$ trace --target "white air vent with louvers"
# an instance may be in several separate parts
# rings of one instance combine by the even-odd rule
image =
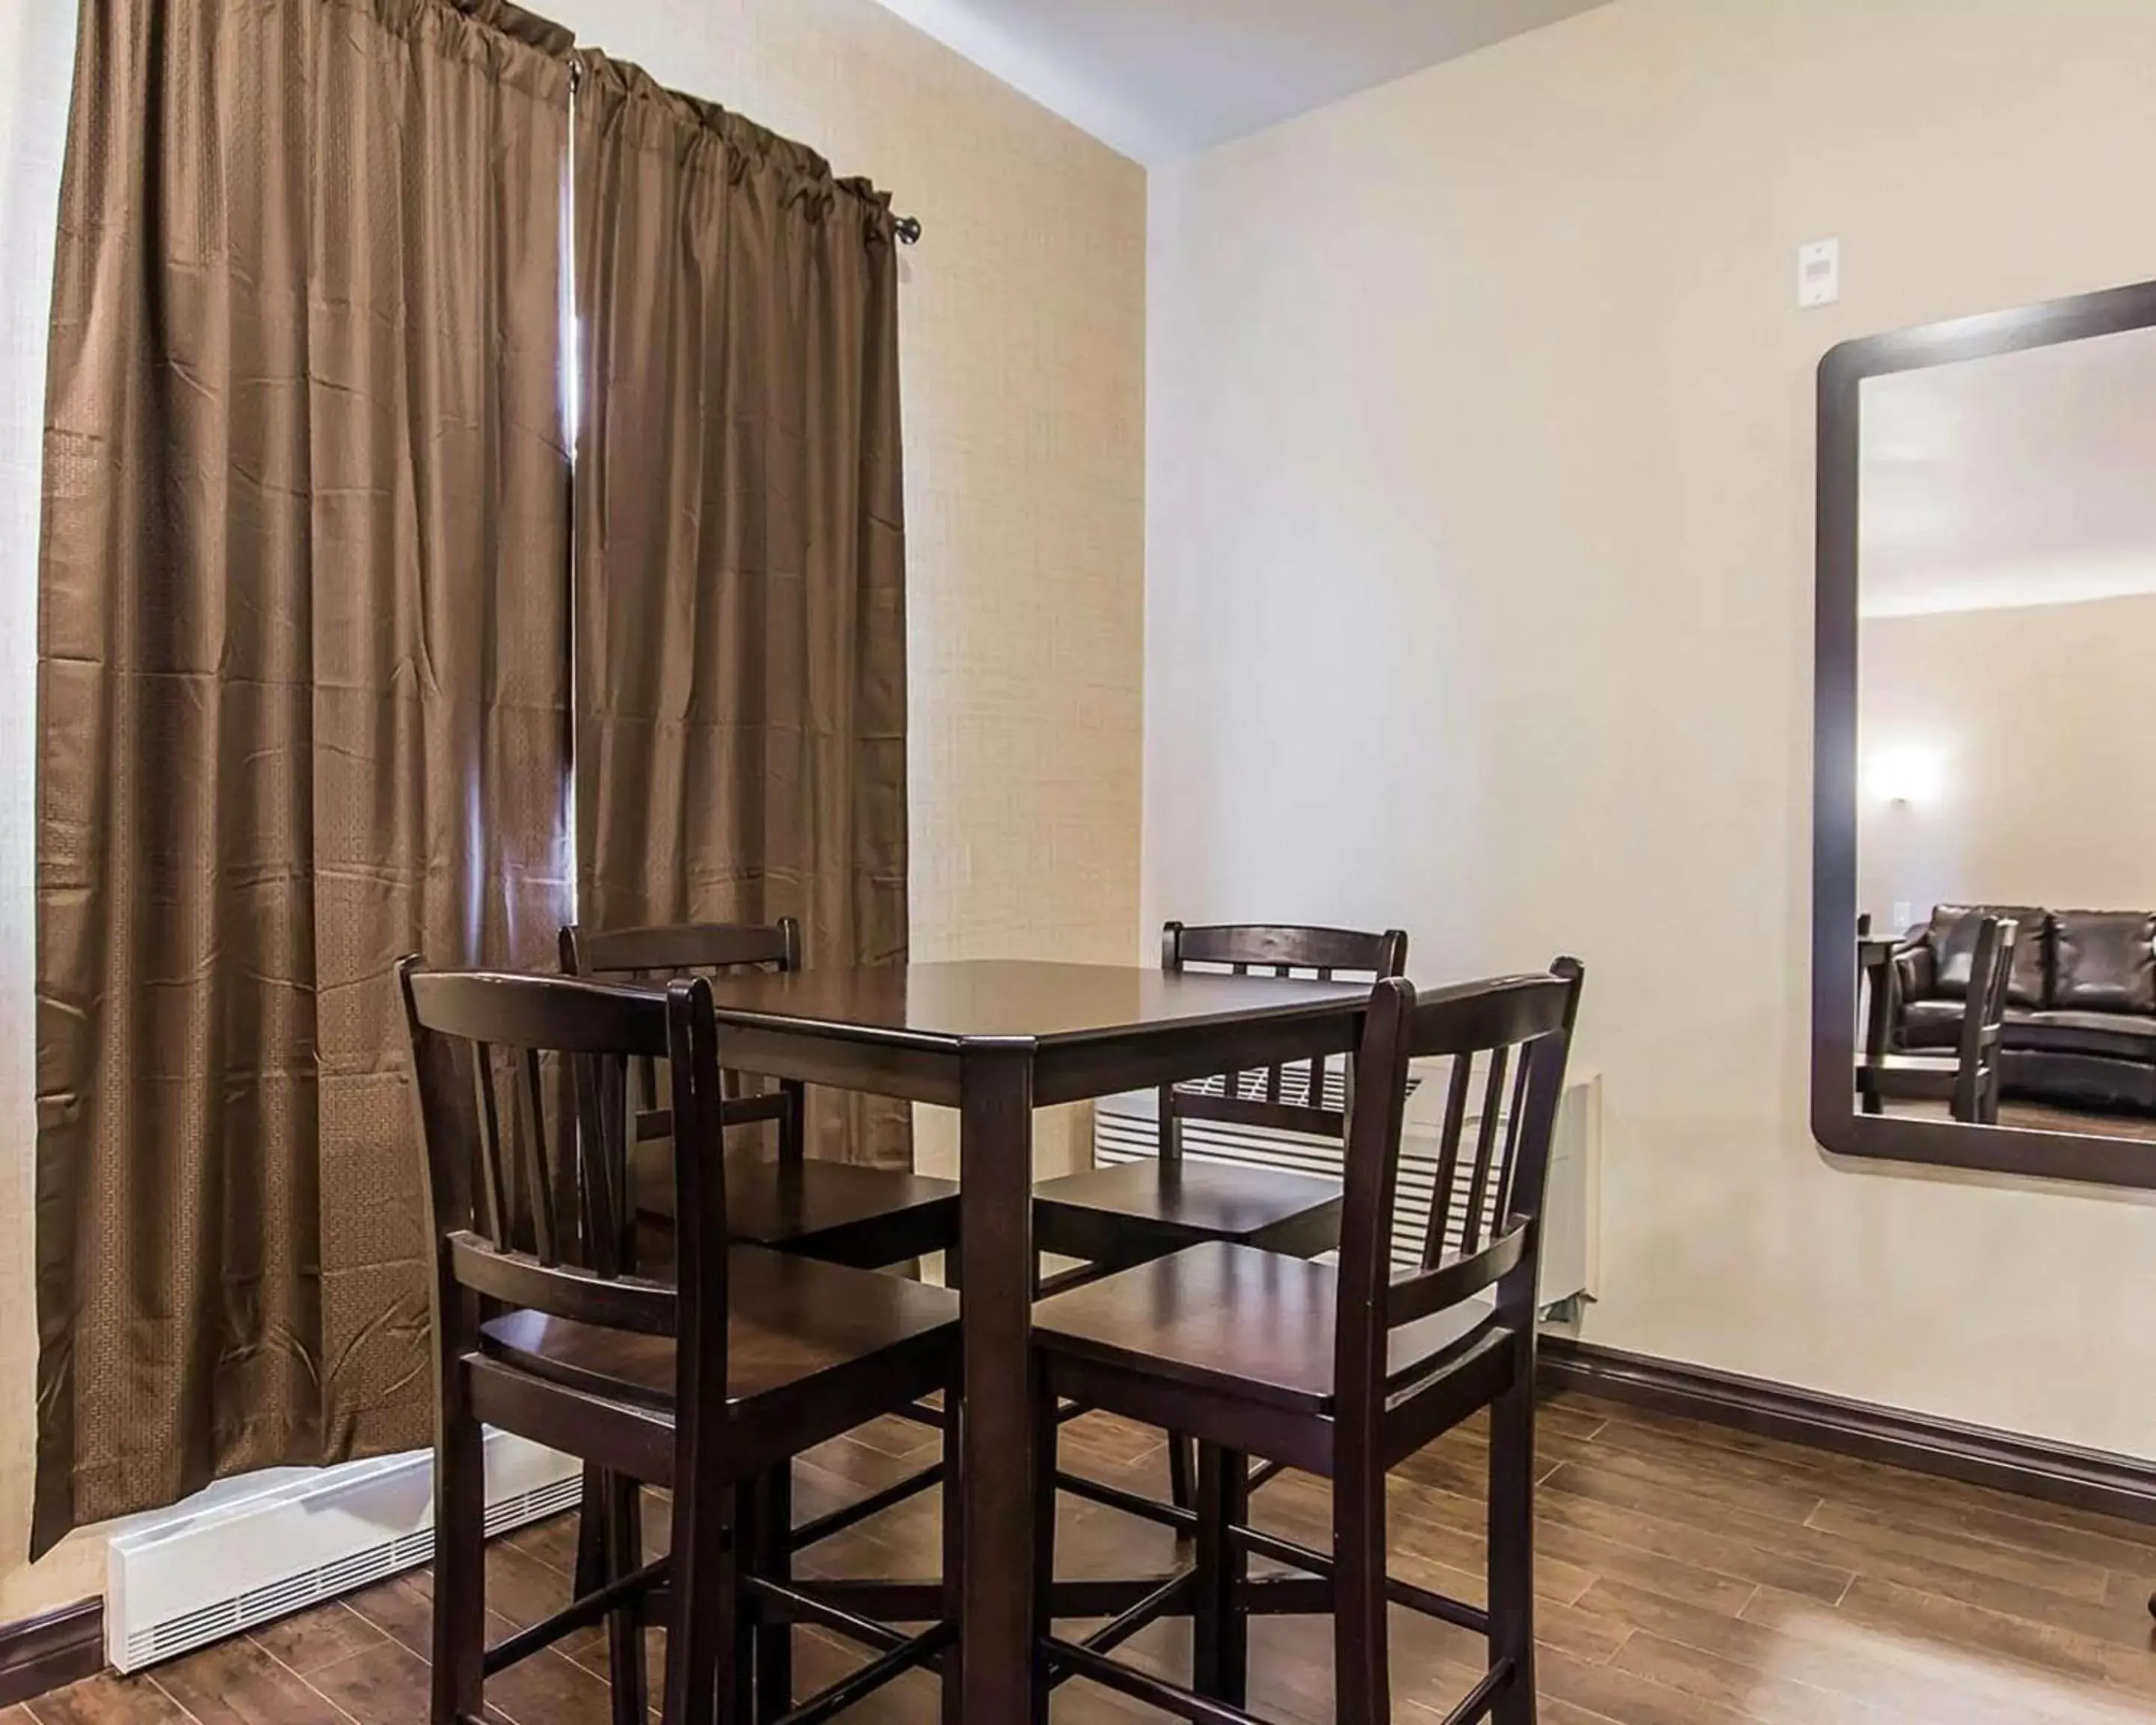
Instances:
[[[122,1672],[137,1670],[422,1564],[432,1558],[432,1455],[419,1451],[319,1470],[288,1469],[223,1483],[190,1504],[131,1525],[109,1541],[105,1619],[108,1663]],[[573,1507],[581,1497],[581,1466],[572,1459],[507,1434],[490,1431],[485,1440],[489,1535]]]
[[[1599,1173],[1599,1076],[1574,1068],[1569,1075],[1555,1131],[1543,1221],[1540,1280],[1545,1307],[1596,1291]],[[1404,1271],[1420,1264],[1436,1181],[1438,1132],[1450,1082],[1447,1061],[1419,1062],[1409,1080],[1394,1221],[1394,1261]],[[1273,1128],[1186,1118],[1181,1133],[1185,1156],[1224,1164],[1284,1168],[1339,1179],[1342,1172],[1343,1147],[1336,1140]],[[1093,1146],[1096,1166],[1122,1163],[1155,1155],[1158,1146],[1156,1096],[1151,1091],[1106,1097],[1096,1105]],[[1455,1168],[1454,1199],[1448,1213],[1445,1250],[1458,1250],[1471,1192],[1466,1168]],[[1301,1106],[1308,1101],[1308,1068],[1284,1068],[1277,1100]],[[1463,1135],[1463,1164],[1480,1127],[1482,1073],[1475,1074]],[[1344,1078],[1336,1061],[1326,1071],[1323,1106],[1343,1107]],[[1265,1073],[1242,1074],[1238,1094],[1249,1100],[1267,1099]],[[1217,1096],[1224,1094],[1224,1080],[1217,1077],[1183,1087]]]

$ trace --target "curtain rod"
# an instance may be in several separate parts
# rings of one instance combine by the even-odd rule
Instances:
[[[922,237],[923,227],[918,218],[900,214],[894,218],[894,235],[899,243],[908,247],[916,245]],[[567,59],[568,76],[572,102],[584,75],[584,61],[581,53],[572,53]]]

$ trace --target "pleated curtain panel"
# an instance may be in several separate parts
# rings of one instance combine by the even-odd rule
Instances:
[[[907,947],[906,629],[896,255],[888,198],[860,181],[835,181],[823,159],[732,114],[663,90],[637,68],[588,54],[577,107],[577,277],[590,382],[578,460],[576,739],[580,914],[593,927],[799,916],[810,963],[870,965],[901,960]],[[810,1147],[817,1153],[890,1167],[911,1165],[910,1115],[904,1105],[819,1090],[811,1093]]]
[[[676,95],[500,0],[84,0],[62,207],[49,355],[41,581],[37,862],[38,1455],[33,1555],[76,1526],[175,1502],[221,1475],[421,1447],[433,1430],[418,1163],[389,967],[408,950],[442,964],[547,968],[560,924],[803,916],[812,963],[895,962],[906,952],[905,641],[895,264],[886,200],[800,147]],[[901,1115],[834,1110],[819,1151],[886,1162],[910,1155]],[[564,305],[583,327],[583,435],[572,463]]]

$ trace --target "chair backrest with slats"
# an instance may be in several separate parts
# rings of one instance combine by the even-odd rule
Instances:
[[[630,981],[659,981],[697,973],[718,974],[757,967],[787,974],[802,968],[801,926],[789,916],[773,924],[685,923],[593,932],[572,924],[560,932],[562,968],[567,975]],[[781,1157],[793,1159],[804,1153],[800,1086],[783,1084],[774,1091],[747,1093],[737,1074],[722,1074],[725,1124],[729,1127],[776,1121]],[[671,1116],[659,1097],[655,1062],[644,1059],[631,1066],[634,1139],[650,1142],[672,1137]]]
[[[724,971],[765,965],[783,973],[799,970],[802,961],[800,927],[790,916],[773,924],[688,923],[598,931],[572,925],[563,929],[561,938],[562,969],[572,975],[649,978],[665,978],[695,971]]]
[[[1468,983],[1420,996],[1403,979],[1378,983],[1358,1054],[1358,1090],[1348,1148],[1339,1272],[1338,1364],[1341,1395],[1383,1398],[1389,1332],[1496,1286],[1500,1316],[1531,1327],[1549,1153],[1584,973],[1576,959],[1558,958],[1549,973]],[[1395,1276],[1392,1245],[1409,1061],[1440,1058],[1452,1065],[1437,1147],[1440,1168],[1422,1268]],[[1456,1250],[1445,1244],[1457,1231]]]
[[[1163,969],[1175,973],[1194,968],[1246,975],[1377,981],[1404,973],[1409,936],[1397,928],[1380,933],[1322,927],[1270,925],[1188,926],[1171,921],[1163,927]],[[1181,1154],[1178,1120],[1195,1118],[1293,1131],[1337,1139],[1344,1135],[1347,1067],[1340,1067],[1343,1101],[1335,1104],[1328,1095],[1329,1057],[1281,1063],[1252,1071],[1224,1074],[1201,1086],[1163,1087],[1158,1096],[1159,1153],[1166,1160]]]
[[[630,1061],[665,1059],[673,1111],[706,1142],[717,1139],[716,1034],[708,983],[680,981],[662,993],[567,978],[429,970],[414,957],[397,965],[408,1040],[429,1234],[436,1250],[435,1323],[444,1359],[475,1347],[481,1296],[562,1318],[644,1334],[724,1333],[725,1323],[699,1324],[696,1313],[726,1310],[726,1251],[695,1250],[691,1240],[726,1241],[725,1181],[705,1177],[707,1158],[676,1158],[679,1214],[699,1218],[699,1229],[685,1229],[676,1283],[650,1281],[634,1274],[633,1224],[621,1183],[622,1097]],[[549,1065],[567,1076],[573,1122],[550,1109]],[[563,1204],[563,1181],[573,1183],[574,1204]]]
[[[1957,1119],[1978,1120],[1984,1096],[1990,1083],[2003,1036],[2009,1004],[2012,968],[2020,930],[2016,920],[1985,915],[1979,923],[1963,1014],[1953,1111]]]

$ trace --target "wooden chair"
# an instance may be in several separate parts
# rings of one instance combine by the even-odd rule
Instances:
[[[901,1671],[937,1660],[952,1637],[949,1619],[910,1639],[824,1604],[766,1573],[775,1534],[758,1522],[750,1483],[787,1467],[800,1451],[956,1381],[957,1298],[915,1282],[729,1242],[726,1181],[721,1178],[721,1057],[707,981],[678,981],[661,994],[558,978],[430,972],[412,957],[398,963],[425,1165],[437,1415],[433,1725],[479,1725],[485,1677],[582,1628],[607,1620],[616,1721],[646,1720],[642,1629],[662,1608],[668,1629],[663,1725],[737,1725],[749,1712],[801,1725],[829,1718]],[[608,1579],[554,1615],[486,1647],[483,1426],[507,1430],[598,1465],[612,1476],[671,1488],[671,1551],[648,1563],[622,1521],[613,1523]],[[676,1281],[639,1275],[627,1178],[624,1096],[631,1063],[665,1060],[675,1135]],[[752,1656],[796,1618],[819,1622],[868,1642],[879,1657],[800,1708],[765,1683]],[[567,1066],[576,1125],[549,1131],[547,1059]],[[564,1181],[576,1189],[572,1223],[562,1224]]]
[[[1897,1052],[1887,1048],[1885,1024],[1890,1014],[1880,1004],[1892,985],[1891,962],[1871,966],[1872,1010],[1869,1016],[1866,1044],[1856,1062],[1856,1086],[1866,1112],[1879,1112],[1885,1100],[1945,1100],[1953,1119],[1964,1123],[1997,1124],[2001,1084],[2000,1056],[2019,926],[2013,919],[1986,916],[1979,923],[1957,1049],[1953,1055]]]
[[[1045,1253],[1087,1260],[1087,1267],[1043,1284],[1053,1291],[1205,1241],[1223,1240],[1309,1257],[1337,1245],[1342,1194],[1337,1181],[1288,1171],[1232,1167],[1183,1158],[1182,1123],[1193,1119],[1276,1128],[1337,1139],[1344,1136],[1347,1111],[1327,1096],[1327,1058],[1218,1076],[1205,1086],[1163,1086],[1158,1093],[1158,1154],[1153,1159],[1094,1169],[1040,1183],[1034,1189],[1035,1245]],[[1394,978],[1404,971],[1409,936],[1396,928],[1381,934],[1308,927],[1245,925],[1190,927],[1172,921],[1163,929],[1162,967],[1173,973],[1194,965],[1246,975]],[[1190,1445],[1173,1440],[1169,1449],[1173,1503],[1187,1511],[1194,1500]],[[1143,1502],[1070,1476],[1066,1487],[1144,1514]]]
[[[728,1127],[767,1121],[778,1123],[778,1156],[773,1160],[732,1156],[727,1162],[728,1212],[737,1238],[779,1250],[875,1270],[956,1245],[958,1210],[957,1184],[912,1173],[806,1158],[803,1086],[788,1081],[770,1093],[728,1097],[725,1120]],[[565,973],[603,978],[655,978],[766,966],[784,973],[801,968],[799,924],[789,916],[773,925],[688,924],[603,932],[567,927],[561,935],[561,960]],[[656,1102],[651,1062],[637,1072],[639,1098],[634,1137],[641,1145],[671,1137],[671,1121]]]
[[[1040,1620],[1035,1725],[1055,1682],[1081,1676],[1199,1725],[1245,1722],[1247,1615],[1270,1589],[1283,1610],[1313,1610],[1310,1584],[1246,1579],[1251,1554],[1312,1572],[1334,1618],[1337,1725],[1383,1725],[1390,1718],[1386,1610],[1389,1599],[1487,1635],[1488,1670],[1445,1724],[1531,1725],[1535,1717],[1532,1575],[1535,1332],[1539,1228],[1550,1147],[1583,973],[1575,960],[1558,959],[1552,973],[1450,988],[1421,999],[1403,979],[1378,982],[1358,1055],[1339,1263],[1334,1267],[1228,1242],[1197,1245],[1044,1301],[1034,1315],[1040,1372],[1037,1440],[1053,1450],[1060,1396],[1196,1435],[1201,1445],[1194,1595],[1194,1691],[1180,1689],[1107,1656],[1131,1626],[1119,1620],[1081,1644],[1060,1639]],[[1488,1609],[1476,1608],[1386,1576],[1385,1481],[1389,1468],[1482,1407],[1491,1408]],[[1395,1276],[1392,1243],[1409,1060],[1443,1055],[1453,1060],[1434,1209],[1420,1271]],[[1247,1527],[1248,1456],[1255,1453],[1332,1480],[1333,1549],[1323,1553]],[[1040,1577],[1052,1576],[1055,1491],[1046,1484],[1036,1497]],[[1444,1255],[1456,1173],[1466,1180],[1459,1252]],[[1464,1129],[1478,1060],[1484,1068],[1480,1125],[1467,1143]]]
[[[868,1269],[880,1269],[957,1245],[959,1198],[954,1182],[808,1158],[805,1153],[806,1089],[789,1081],[765,1093],[742,1094],[738,1076],[722,1072],[722,1120],[726,1129],[773,1122],[778,1139],[775,1160],[732,1153],[726,1158],[727,1214],[735,1239],[773,1250]],[[648,981],[756,968],[793,973],[803,963],[799,924],[786,916],[772,925],[696,923],[599,931],[566,926],[559,938],[564,973],[605,979]],[[634,1532],[641,1497],[634,1486],[589,1468],[579,1516],[578,1586],[594,1589],[608,1581],[606,1526],[618,1521]],[[771,1562],[782,1568],[789,1551],[804,1548],[938,1485],[947,1472],[938,1466],[916,1470],[886,1488],[788,1533]],[[632,1158],[673,1138],[673,1117],[658,1097],[656,1061],[645,1060],[632,1066]],[[643,1230],[664,1235],[671,1228],[672,1184],[633,1168],[632,1185]],[[791,1470],[781,1469],[757,1483],[758,1517],[773,1528],[793,1529]],[[790,1642],[770,1637],[762,1656],[776,1688],[787,1686]],[[939,1409],[908,1405],[893,1411],[940,1429],[945,1419]]]

